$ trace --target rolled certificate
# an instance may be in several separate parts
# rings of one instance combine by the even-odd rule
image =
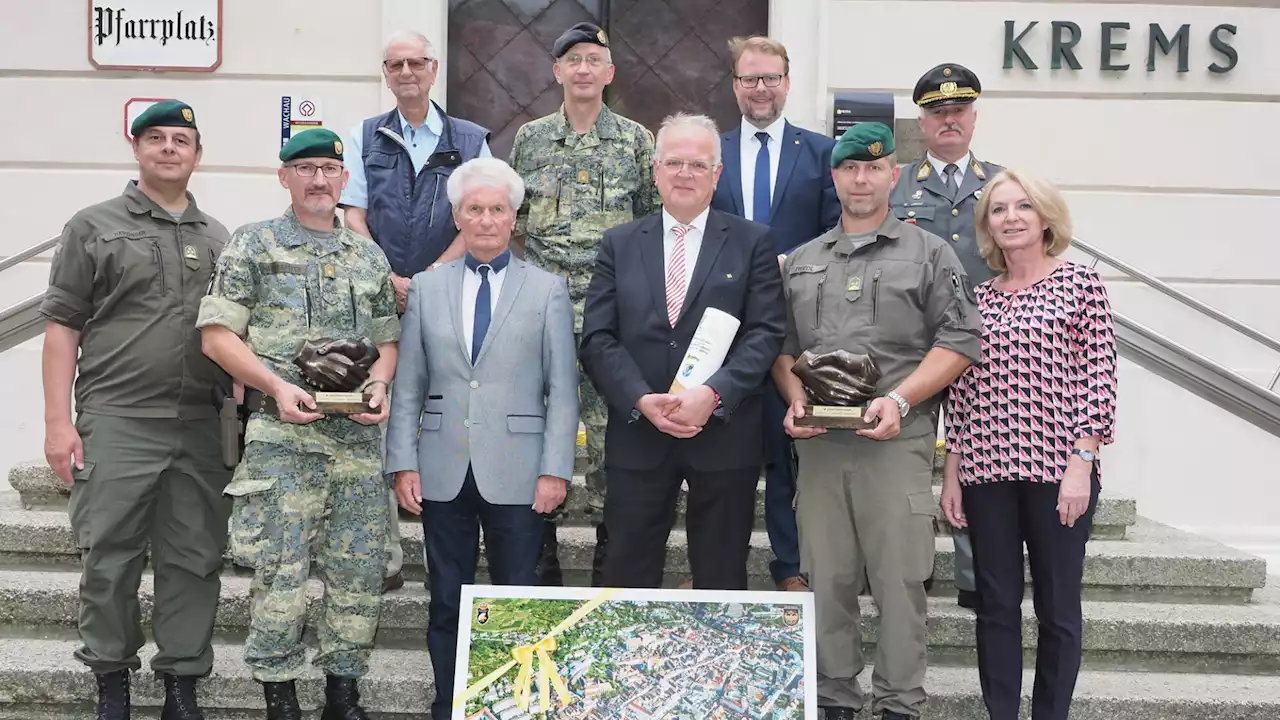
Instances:
[[[731,315],[715,308],[707,308],[697,328],[669,391],[674,394],[702,384],[720,369],[740,326],[740,321]]]

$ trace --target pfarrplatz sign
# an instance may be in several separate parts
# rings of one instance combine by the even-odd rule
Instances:
[[[222,0],[88,0],[88,39],[90,63],[99,70],[135,70],[211,72],[221,64]]]

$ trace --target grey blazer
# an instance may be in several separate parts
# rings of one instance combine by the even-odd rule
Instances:
[[[481,495],[490,503],[532,505],[539,475],[571,479],[578,423],[578,373],[571,307],[565,280],[512,257],[508,266],[494,315],[473,368],[462,325],[462,280],[465,269],[462,259],[414,276],[408,292],[387,435],[387,473],[409,470],[420,472],[422,498],[438,502],[452,501],[459,494],[470,463]]]

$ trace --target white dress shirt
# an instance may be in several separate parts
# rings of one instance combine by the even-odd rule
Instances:
[[[741,166],[741,181],[744,215],[747,220],[754,220],[754,190],[756,161],[760,146],[760,141],[755,134],[762,131],[743,118],[741,128],[740,154]],[[771,201],[776,188],[776,181],[786,120],[781,116],[770,125],[763,129],[769,136],[768,152],[770,160],[770,195]]]
[[[971,151],[955,162],[957,169],[954,175],[957,189],[963,183],[966,172],[971,163],[972,156]],[[945,167],[949,163],[934,156],[931,152],[927,152],[927,158],[937,175],[945,185],[946,179]]]
[[[473,342],[473,333],[476,301],[481,284],[480,272],[471,269],[466,266],[464,261],[463,269],[462,296],[462,307],[463,331],[466,347],[469,353]],[[490,287],[490,306],[491,330],[506,271],[512,261],[510,258],[507,265],[500,271],[495,272],[491,269],[488,275]]]
[[[693,228],[684,235],[684,280],[686,292],[690,283],[700,250],[709,213],[709,207],[701,212],[690,224]],[[675,243],[674,226],[681,224],[664,209],[662,215],[664,233],[663,238],[664,264],[663,272],[664,284],[668,269],[670,265]]]

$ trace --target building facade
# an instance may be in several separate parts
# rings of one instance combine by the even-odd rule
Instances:
[[[203,208],[230,227],[280,213],[288,198],[275,177],[285,97],[295,111],[309,101],[313,120],[340,133],[394,103],[380,76],[381,46],[399,28],[416,28],[432,39],[444,65],[432,96],[454,114],[489,125],[501,157],[520,122],[554,110],[560,102],[545,49],[562,29],[584,18],[601,23],[611,35],[617,78],[607,98],[611,106],[651,126],[678,108],[706,112],[726,126],[737,122],[724,43],[733,35],[765,31],[787,44],[791,58],[790,122],[831,134],[833,96],[846,91],[891,94],[898,127],[908,133],[916,111],[909,94],[919,74],[940,62],[959,62],[983,80],[974,152],[978,157],[1045,176],[1067,191],[1079,237],[1277,338],[1280,332],[1280,245],[1268,220],[1280,214],[1280,147],[1268,135],[1280,122],[1280,46],[1263,41],[1280,36],[1280,1],[1252,0],[1207,5],[903,0],[288,0],[273,2],[173,0],[172,9],[194,14],[220,5],[217,67],[210,72],[98,69],[90,58],[109,56],[108,36],[95,52],[95,3],[0,1],[0,184],[1,256],[57,234],[74,210],[118,193],[132,175],[133,157],[124,131],[130,100],[179,97],[195,107],[206,148],[192,188]],[[1125,361],[1122,365],[1117,443],[1106,451],[1108,492],[1136,497],[1144,514],[1280,559],[1280,524],[1267,502],[1280,441]],[[1269,380],[1280,359],[1139,284],[1108,273],[1116,310],[1255,380]],[[40,455],[39,340],[0,355],[4,407],[11,408],[0,450],[6,463]],[[44,289],[48,256],[14,267],[0,286],[0,304],[8,306]],[[116,11],[167,4],[110,2]],[[189,40],[196,54],[212,52],[207,38]]]

